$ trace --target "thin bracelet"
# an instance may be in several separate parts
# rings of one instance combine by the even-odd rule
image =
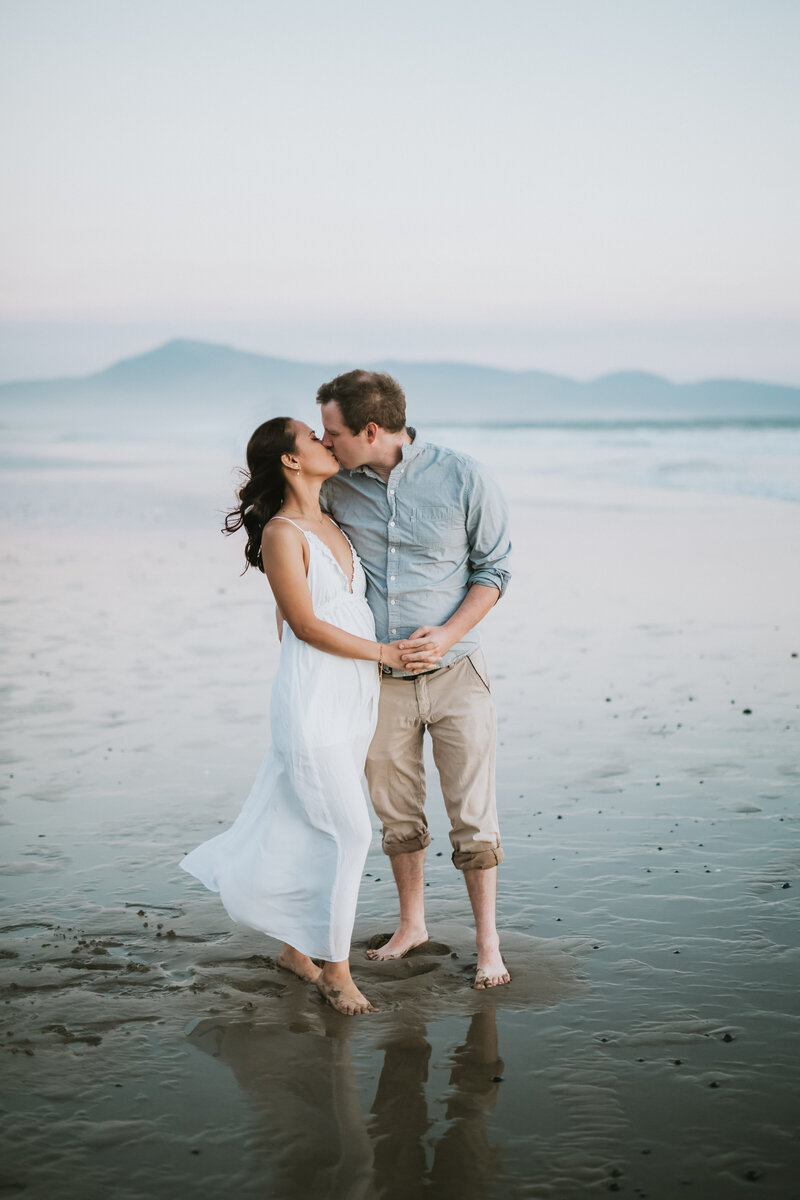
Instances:
[[[379,645],[379,655],[378,664],[379,678],[383,679],[382,678],[383,672],[383,659],[382,657],[384,648],[382,643],[378,643]]]

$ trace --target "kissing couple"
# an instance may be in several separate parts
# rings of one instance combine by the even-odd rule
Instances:
[[[400,958],[428,940],[424,909],[424,859],[431,839],[425,812],[424,733],[429,732],[450,826],[453,866],[463,872],[476,927],[477,963],[473,987],[483,989],[509,983],[496,928],[497,867],[502,861],[495,796],[496,723],[487,670],[476,627],[504,592],[510,576],[507,510],[502,495],[485,468],[468,456],[422,440],[406,422],[405,396],[397,381],[384,373],[356,369],[325,383],[317,393],[325,436],[320,439],[302,420],[279,416],[257,427],[247,446],[247,471],[224,531],[247,533],[246,563],[265,573],[276,602],[281,649],[271,696],[271,745],[235,824],[189,853],[180,865],[219,896],[232,919],[283,942],[277,964],[316,986],[335,1009],[347,1015],[376,1011],[351,978],[349,956],[360,881],[371,840],[371,823],[360,779],[365,774],[399,895],[400,922],[387,944],[366,953],[373,961]]]

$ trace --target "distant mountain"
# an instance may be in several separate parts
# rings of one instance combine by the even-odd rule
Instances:
[[[0,424],[27,427],[37,420],[102,431],[105,426],[137,431],[167,423],[249,423],[284,413],[309,412],[320,383],[359,364],[395,374],[406,391],[410,421],[422,424],[517,424],[640,421],[800,421],[800,388],[737,380],[716,380],[678,385],[662,377],[640,372],[619,372],[586,382],[532,370],[516,371],[454,363],[303,363],[240,351],[223,345],[176,339],[136,357],[126,359],[87,377],[0,384]]]

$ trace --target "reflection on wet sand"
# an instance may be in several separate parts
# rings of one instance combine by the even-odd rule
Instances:
[[[489,1144],[485,1116],[494,1110],[504,1065],[499,1056],[495,1010],[487,1009],[475,1013],[471,1021],[464,1044],[454,1051],[446,1109],[448,1128],[436,1148],[431,1174],[435,1195],[445,1200],[452,1196],[466,1200],[486,1194],[500,1166],[497,1149]]]
[[[423,1195],[426,1186],[433,1185],[436,1197],[469,1199],[485,1194],[499,1167],[497,1152],[489,1143],[484,1116],[494,1108],[503,1064],[498,1055],[496,1012],[490,1008],[473,1014],[464,1043],[452,1052],[449,1090],[446,1099],[447,1130],[435,1144],[433,1163],[428,1174],[423,1138],[430,1125],[424,1087],[431,1050],[422,1024],[414,1035],[407,1032],[386,1044],[383,1068],[372,1110],[373,1118],[368,1130],[374,1142],[375,1195],[383,1200],[412,1200]]]
[[[326,1012],[322,1031],[302,1020],[292,1023],[289,1031],[279,1025],[261,1026],[245,1023],[220,1023],[212,1019],[199,1023],[189,1040],[230,1067],[258,1120],[247,1142],[252,1158],[247,1176],[265,1181],[264,1194],[287,1200],[305,1200],[313,1194],[337,1200],[365,1200],[372,1195],[372,1153],[359,1101],[347,1033]]]
[[[487,1138],[486,1116],[494,1109],[503,1064],[498,1055],[496,1013],[489,1007],[472,1015],[463,1044],[452,1050],[449,1086],[445,1099],[447,1128],[433,1146],[432,1166],[428,1167],[430,1144],[426,1136],[432,1125],[426,1088],[431,1050],[424,1023],[414,1023],[383,1043],[383,1065],[369,1116],[363,1110],[349,1042],[354,1026],[327,1012],[312,1024],[306,1019],[295,1020],[289,1028],[224,1022],[211,1018],[200,1022],[189,1037],[192,1043],[229,1066],[259,1121],[248,1142],[255,1160],[248,1172],[271,1184],[267,1192],[288,1200],[305,1200],[313,1193],[338,1200],[414,1200],[432,1189],[438,1198],[466,1200],[486,1194],[499,1169],[498,1154]]]

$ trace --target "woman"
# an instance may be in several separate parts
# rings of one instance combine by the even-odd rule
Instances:
[[[271,701],[272,743],[245,804],[233,827],[187,854],[180,865],[219,894],[231,918],[283,941],[277,964],[316,986],[332,1006],[346,1015],[376,1011],[351,979],[348,958],[359,885],[372,833],[360,777],[376,721],[381,666],[402,667],[399,644],[376,643],[373,617],[365,599],[365,573],[349,540],[319,506],[320,485],[340,468],[335,457],[302,421],[276,417],[257,428],[247,446],[248,473],[238,495],[239,505],[225,519],[226,532],[246,528],[246,561],[265,572],[277,602],[282,645]]]

